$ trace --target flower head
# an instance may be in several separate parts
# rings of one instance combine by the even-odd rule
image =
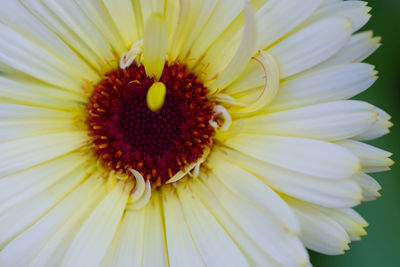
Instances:
[[[365,234],[366,221],[352,209],[362,201],[372,200],[379,196],[380,185],[366,173],[389,170],[391,154],[362,142],[385,135],[391,126],[390,116],[380,109],[364,102],[349,99],[370,87],[376,79],[375,67],[361,62],[379,47],[379,38],[373,38],[370,32],[357,32],[369,19],[369,8],[362,1],[304,0],[257,0],[247,1],[225,0],[140,0],[37,1],[24,0],[0,2],[0,152],[0,266],[306,266],[310,263],[306,248],[327,254],[340,254],[349,248],[347,244]]]

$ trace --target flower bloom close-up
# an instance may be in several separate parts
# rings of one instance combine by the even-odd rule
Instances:
[[[367,222],[352,208],[363,202],[379,198],[380,185],[368,173],[387,171],[393,163],[390,153],[363,142],[386,135],[392,125],[389,115],[381,109],[363,101],[350,99],[369,88],[378,77],[374,66],[362,62],[380,46],[380,39],[368,31],[359,31],[370,18],[370,8],[363,1],[321,0],[26,0],[7,0],[0,3],[0,266],[311,266],[308,250],[330,255],[342,254],[349,249],[348,244],[366,234]]]

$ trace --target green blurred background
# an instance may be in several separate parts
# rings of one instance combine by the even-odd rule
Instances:
[[[400,267],[400,139],[400,53],[400,0],[368,0],[371,11],[372,17],[369,23],[365,26],[363,30],[372,29],[377,36],[381,36],[383,45],[366,61],[375,65],[379,73],[379,79],[372,87],[357,98],[367,101],[382,108],[392,116],[392,122],[396,125],[391,130],[391,134],[369,143],[394,153],[392,158],[396,163],[390,172],[373,174],[383,189],[379,192],[383,195],[377,201],[367,202],[356,208],[363,217],[371,224],[367,229],[368,235],[357,241],[350,244],[351,250],[340,256],[328,256],[315,253],[311,253],[311,259],[314,266],[332,267],[337,266],[345,267],[349,266],[356,267],[360,266],[365,267]]]

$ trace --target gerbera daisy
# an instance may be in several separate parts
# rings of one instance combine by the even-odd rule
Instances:
[[[0,128],[0,266],[305,266],[310,264],[306,248],[326,254],[340,254],[349,248],[347,244],[365,234],[366,221],[351,208],[363,201],[378,198],[379,184],[366,173],[388,170],[391,164],[390,153],[361,142],[388,134],[390,116],[380,109],[362,101],[348,100],[372,85],[376,78],[374,67],[361,62],[379,46],[379,38],[373,38],[371,32],[356,33],[369,19],[369,8],[362,1],[320,0],[102,0],[20,0],[0,1]]]

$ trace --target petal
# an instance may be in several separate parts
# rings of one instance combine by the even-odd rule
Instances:
[[[220,155],[221,153],[216,152],[208,159],[208,165],[212,170],[212,171],[224,185],[241,198],[253,203],[270,216],[273,221],[274,221],[286,231],[290,233],[298,233],[300,229],[296,218],[284,201],[273,191],[256,177],[247,172],[235,165],[224,159],[224,157]]]
[[[350,241],[349,237],[343,227],[334,220],[317,209],[314,205],[292,199],[287,199],[288,204],[290,205],[298,217],[300,221],[302,229],[300,236],[301,239],[307,248],[325,254],[332,255],[343,254],[345,250],[349,250],[348,244]]]
[[[369,129],[362,133],[352,138],[354,139],[362,141],[370,140],[378,138],[385,135],[390,132],[389,130],[393,125],[392,121],[390,123],[391,116],[381,109],[376,107],[374,111],[378,114],[377,119],[375,122]]]
[[[118,236],[116,243],[116,247],[112,264],[114,266],[141,266],[143,254],[144,238],[144,227],[145,209],[141,209],[136,211],[126,211],[119,231]]]
[[[146,22],[143,41],[143,64],[146,70],[146,75],[153,77],[158,80],[161,76],[166,58],[167,50],[168,34],[164,19],[158,14],[152,14]]]
[[[363,201],[370,201],[375,200],[382,195],[378,192],[378,191],[382,189],[382,188],[378,182],[372,177],[362,172],[357,173],[353,178],[359,185],[362,189],[363,197]]]
[[[162,194],[165,223],[166,236],[168,251],[169,264],[172,266],[205,266],[202,259],[192,237],[184,216],[180,201],[175,190],[164,189]]]
[[[75,169],[84,167],[83,164],[87,161],[87,157],[78,153],[71,153],[71,154],[24,171],[16,173],[12,175],[4,177],[0,179],[0,214],[9,208],[18,204],[28,199],[45,190],[63,178]]]
[[[217,78],[215,80],[209,81],[206,84],[210,91],[213,92],[221,90],[228,85],[237,78],[237,77],[244,69],[251,58],[255,54],[256,48],[256,38],[257,34],[256,29],[256,20],[254,11],[250,5],[246,5],[245,12],[245,21],[243,31],[243,35],[238,49],[233,57],[229,63],[226,67],[221,73],[217,74]]]
[[[343,140],[336,143],[347,149],[354,153],[360,159],[363,171],[368,172],[377,172],[389,170],[389,167],[395,163],[388,157],[392,157],[392,153],[388,152],[367,144],[360,142],[349,140]]]
[[[0,215],[0,228],[3,229],[0,235],[0,246],[1,248],[10,241],[18,234],[26,229],[36,221],[60,201],[79,184],[87,175],[85,168],[79,168],[69,174],[46,190],[12,208],[5,213]]]
[[[120,181],[96,208],[81,227],[75,237],[66,253],[61,266],[75,266],[79,265],[86,266],[94,266],[100,263],[102,259],[101,255],[104,255],[112,240],[117,230],[132,187],[121,182]]]
[[[376,122],[376,114],[372,105],[360,101],[349,100],[341,101],[331,102],[303,107],[280,112],[261,115],[245,119],[242,133],[265,134],[287,136],[293,136],[332,141],[353,137],[369,129]]]
[[[263,49],[272,44],[284,36],[312,14],[322,2],[319,0],[271,0],[261,7],[257,13],[258,31],[257,49]]]
[[[346,45],[334,56],[329,59],[316,67],[317,68],[333,66],[343,64],[355,62],[361,62],[368,57],[381,46],[380,45],[381,37],[373,37],[372,31],[366,31],[353,35]]]
[[[215,195],[208,187],[198,180],[197,180],[190,183],[190,188],[193,192],[206,207],[224,227],[234,241],[241,249],[246,256],[252,266],[261,266],[265,265],[269,266],[273,266],[278,264],[268,253],[263,250],[263,245],[266,239],[259,235],[249,236],[246,228],[247,224],[241,225],[241,218],[245,221],[247,220],[245,216],[236,216],[236,209],[226,210],[224,208],[219,200],[219,194]],[[209,178],[211,179],[215,178],[215,180],[218,184],[218,179],[213,176]],[[246,202],[241,201],[242,205]],[[254,210],[254,206],[250,208]],[[216,191],[221,192],[221,189]],[[263,229],[267,229],[265,226]],[[231,217],[235,216],[235,218]]]
[[[154,191],[151,198],[150,202],[145,206],[146,211],[144,233],[145,233],[144,238],[142,266],[168,266],[168,258],[166,242],[165,237],[165,224],[162,215],[162,202],[160,193]]]
[[[286,168],[282,168],[247,156],[238,152],[224,148],[216,147],[215,153],[222,155],[229,161],[244,169],[258,177],[263,182],[275,190],[283,193],[287,195],[323,206],[336,208],[345,207],[351,207],[359,204],[362,198],[362,191],[357,182],[350,179],[337,179],[333,180],[322,177],[312,176],[298,172],[292,171]]]
[[[270,49],[269,52],[276,57],[279,63],[281,71],[281,76],[284,78],[293,75],[310,68],[327,59],[336,53],[347,43],[350,38],[352,30],[352,27],[350,23],[347,19],[335,18],[329,18],[313,24],[288,37]]]
[[[241,134],[226,141],[226,145],[236,149],[246,154],[261,160],[278,166],[287,168],[296,171],[315,176],[324,177],[332,179],[341,179],[350,177],[356,173],[360,167],[359,159],[349,151],[337,145],[316,140],[291,137],[276,136]]]
[[[0,158],[0,176],[11,174],[30,167],[65,154],[70,152],[82,146],[87,141],[88,137],[86,132],[69,132],[65,133],[59,133],[28,137],[0,144],[0,149],[1,153]]]
[[[275,100],[267,111],[277,111],[314,104],[351,98],[369,88],[377,79],[377,73],[372,65],[361,63],[350,64],[342,65],[306,73],[282,82]]]
[[[178,187],[178,195],[181,202],[185,218],[193,239],[204,261],[205,265],[214,266],[230,266],[234,265],[239,266],[248,266],[248,263],[242,253],[230,237],[212,215],[189,190],[182,185]]]
[[[4,266],[27,266],[36,256],[46,244],[53,234],[57,232],[70,217],[79,210],[82,205],[85,206],[98,200],[98,196],[101,195],[101,187],[103,184],[103,180],[96,177],[92,177],[87,180],[70,193],[67,197],[58,204],[47,214],[31,227],[12,241],[5,247],[0,255],[0,263]],[[20,256],[24,254],[24,258]],[[32,266],[36,266],[34,262]]]

